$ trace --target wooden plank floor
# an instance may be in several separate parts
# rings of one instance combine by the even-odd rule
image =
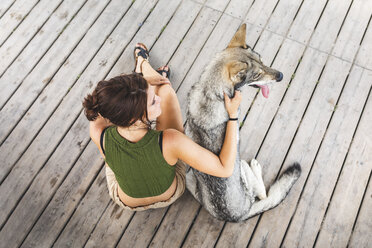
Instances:
[[[0,5],[0,174],[0,247],[254,247],[372,247],[372,181],[372,94],[372,1],[364,0],[105,0],[1,0]],[[81,103],[85,95],[93,89],[99,80],[132,71],[134,62],[132,53],[135,42],[143,42],[149,47],[151,55],[150,61],[155,68],[167,63],[172,69],[171,81],[181,103],[182,113],[185,118],[187,94],[215,53],[225,48],[235,32],[242,23],[247,23],[247,43],[262,55],[264,63],[284,72],[284,80],[271,89],[270,96],[267,100],[254,88],[244,88],[241,109],[241,157],[248,160],[254,157],[263,165],[263,177],[267,187],[294,161],[301,162],[303,173],[285,200],[277,207],[242,223],[228,223],[213,219],[188,192],[170,207],[136,213],[120,209],[108,196],[103,160],[88,134],[88,123],[82,111]]]

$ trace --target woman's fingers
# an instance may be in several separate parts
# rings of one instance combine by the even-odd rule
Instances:
[[[231,115],[236,115],[240,104],[241,102],[242,97],[241,96],[241,92],[239,91],[235,91],[235,94],[233,98],[229,98],[225,92],[224,94],[225,102],[225,106],[227,111],[231,118]]]

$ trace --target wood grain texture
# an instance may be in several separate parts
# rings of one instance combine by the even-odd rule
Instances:
[[[29,42],[37,32],[44,24],[45,22],[60,4],[62,0],[42,0],[38,2],[38,3],[19,27],[16,28],[12,34],[0,48],[0,75],[2,75],[7,68],[16,58],[21,51]]]
[[[20,0],[15,2],[3,16],[1,17],[0,22],[0,44],[3,44],[4,42],[23,20],[32,9],[37,3],[39,1],[35,0]],[[7,5],[6,1],[1,1],[3,6],[0,7],[0,9],[4,9],[8,6]],[[0,16],[1,14],[1,10],[0,10]]]
[[[86,135],[89,131],[85,121],[82,118],[81,121],[76,122],[69,133],[61,143],[55,154],[48,161],[48,162],[37,175],[27,190],[27,192],[23,194],[22,198],[15,209],[12,212],[7,222],[0,232],[0,239],[5,240],[9,246],[19,246],[26,235],[32,226],[32,223],[35,222],[50,199],[64,179],[66,172],[67,174],[84,149],[89,139]],[[15,196],[11,195],[9,201],[19,198],[15,191]],[[6,214],[5,210],[9,210],[5,207],[2,216]],[[46,186],[48,190],[45,190]],[[3,187],[7,185],[2,185]]]
[[[0,17],[2,17],[6,12],[14,3],[17,0],[2,0],[0,3]]]
[[[354,59],[355,55],[359,48],[361,39],[364,34],[372,13],[372,1],[364,0],[353,1],[340,33],[335,44],[331,54],[345,60],[352,62]]]
[[[44,129],[37,134],[39,134],[29,147],[12,143],[13,138],[7,139],[11,142],[2,144],[0,150],[12,147],[17,147],[17,145],[21,148],[27,147],[27,151],[23,155],[21,150],[17,150],[22,154],[22,158],[18,160],[15,157],[16,164],[10,173],[3,182],[0,188],[1,195],[7,196],[8,201],[2,201],[1,224],[5,220],[5,216],[9,213],[16,203],[19,198],[24,192],[35,176],[48,158],[50,154],[58,144],[61,138],[69,128],[81,111],[81,97],[75,100],[79,103],[74,105],[69,98],[73,98],[77,95],[70,95],[64,99],[65,104],[73,104],[68,107],[63,107],[59,108],[45,126],[43,126],[43,114],[45,119],[49,118],[50,111],[55,111],[52,105],[53,101],[58,100],[45,93],[46,99],[38,98],[38,103],[33,105],[34,108],[30,110],[31,115],[25,115],[29,118],[23,118],[21,123],[17,127],[16,131],[13,132],[15,136],[20,135],[16,140],[21,139],[27,144],[27,134],[30,140],[40,129],[40,125]],[[60,86],[64,84],[63,78],[69,76],[75,79],[76,75],[67,75],[68,71],[62,74],[59,83],[52,84],[48,89],[49,93],[63,91]],[[103,18],[101,25],[107,25],[108,21],[115,17],[111,12],[118,10],[115,8],[108,8],[106,17],[107,19]],[[76,58],[75,66],[79,62],[79,58]],[[12,161],[5,160],[10,166]],[[11,153],[16,153],[16,149],[13,149]],[[77,109],[70,106],[79,106]],[[64,88],[65,92],[68,91],[68,88]],[[34,156],[34,154],[39,154],[39,156]],[[71,118],[69,122],[68,115]],[[47,102],[43,103],[47,98]],[[8,191],[11,187],[12,191]],[[78,54],[75,56],[82,56]],[[116,7],[114,3],[113,7]]]
[[[59,180],[61,184],[58,188],[58,181],[54,179],[56,175],[51,175],[51,182],[55,183],[52,189],[59,188],[54,194],[52,199],[48,202],[48,201],[38,199],[38,208],[33,210],[34,212],[43,210],[31,230],[22,244],[22,247],[46,247],[51,246],[67,222],[74,212],[76,208],[102,167],[103,161],[96,146],[93,142],[90,142],[63,181]],[[45,208],[41,208],[41,204],[48,204]],[[40,182],[36,182],[33,184],[42,184],[45,182],[41,181]],[[72,165],[70,164],[62,164],[67,167]],[[26,215],[30,215],[30,209]],[[52,192],[47,192],[51,195]],[[22,205],[23,208],[27,206]]]
[[[343,166],[341,174],[331,200],[325,217],[323,221],[319,235],[316,242],[316,247],[346,247],[351,234],[354,223],[357,216],[360,204],[372,170],[372,141],[372,136],[367,126],[370,125],[372,116],[372,103],[370,95],[358,126],[345,162]],[[367,82],[371,89],[372,71],[363,70],[361,81]],[[351,107],[357,111],[355,102]]]
[[[53,62],[51,59],[48,70],[52,71],[52,65],[59,66],[58,62],[59,58],[64,58],[82,37],[95,19],[101,12],[104,5],[98,6],[96,5],[93,9],[88,7],[95,2],[90,2],[80,10],[85,1],[84,0],[74,1],[71,0],[63,2],[51,16],[42,28],[38,32],[36,36],[32,39],[21,53],[17,57],[17,58],[1,77],[0,84],[2,91],[0,91],[0,108],[2,109],[5,104],[25,79],[27,85],[27,77],[34,68],[36,73],[44,73],[39,71],[40,67],[39,63],[41,64],[46,63],[47,58],[43,58],[43,56],[49,57],[45,53],[53,53]],[[59,62],[64,63],[63,60]],[[102,1],[103,4],[106,2]]]
[[[372,70],[372,55],[371,57],[372,51],[372,27],[371,22],[370,22],[365,34],[361,45],[360,46],[358,54],[356,58],[355,63],[360,66],[364,67],[370,70]]]
[[[343,22],[350,6],[351,2],[350,0],[341,1],[333,0],[329,0],[327,5],[312,35],[309,45],[312,47],[324,52],[329,53],[332,49],[337,36]]]
[[[368,185],[366,193],[364,197],[362,205],[357,219],[356,224],[349,242],[349,247],[355,248],[360,247],[366,248],[371,246],[372,244],[372,240],[370,235],[370,231],[372,227],[372,222],[370,216],[371,216],[372,200],[372,190],[371,181],[369,181],[369,185]]]

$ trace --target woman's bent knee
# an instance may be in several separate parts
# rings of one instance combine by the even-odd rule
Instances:
[[[163,85],[158,86],[156,94],[157,93],[161,98],[168,97],[172,97],[176,96],[176,94],[174,90],[171,85],[167,84],[163,84]]]

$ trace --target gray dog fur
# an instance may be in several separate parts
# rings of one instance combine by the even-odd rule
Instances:
[[[229,117],[225,108],[223,93],[225,92],[232,98],[234,90],[246,85],[263,88],[267,84],[279,81],[283,78],[281,73],[263,64],[258,54],[251,50],[245,43],[246,26],[243,24],[237,32],[226,49],[217,55],[204,70],[199,81],[194,85],[189,93],[188,100],[187,122],[185,130],[187,135],[197,143],[218,155],[222,147],[225,135],[226,125]],[[238,152],[232,177],[222,178],[207,175],[189,167],[186,176],[186,186],[191,193],[208,212],[215,217],[224,221],[239,222],[268,210],[278,205],[286,196],[301,174],[301,166],[297,163],[292,164],[270,188],[267,194],[262,178],[262,169],[258,162],[253,158],[249,165],[246,161],[241,160]],[[239,130],[238,132],[238,150],[239,152]]]

